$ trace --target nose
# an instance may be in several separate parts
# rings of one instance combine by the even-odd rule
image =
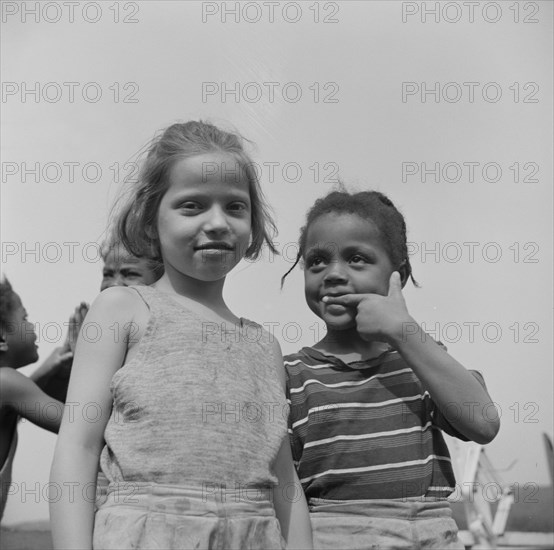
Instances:
[[[207,212],[205,221],[204,228],[207,233],[225,233],[229,231],[229,225],[227,216],[223,209],[218,205],[213,205]]]
[[[117,274],[114,278],[111,286],[127,286],[126,279],[126,277],[125,276],[121,274]]]
[[[337,284],[343,284],[347,282],[347,278],[342,264],[338,261],[333,261],[329,263],[323,280],[325,284],[330,284],[328,285]]]
[[[120,274],[118,274],[105,278],[102,282],[101,287],[101,291],[107,288],[118,286],[127,286],[124,276]]]

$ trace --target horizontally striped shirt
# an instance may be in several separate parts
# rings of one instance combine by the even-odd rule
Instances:
[[[454,490],[455,480],[449,453],[440,429],[463,440],[468,440],[448,423],[418,379],[399,354],[392,350],[374,359],[346,364],[336,357],[325,355],[311,348],[304,348],[297,353],[284,357],[287,376],[287,396],[290,400],[289,432],[291,437],[293,456],[306,497],[339,500],[403,498],[423,496],[445,498]],[[478,380],[484,385],[479,373],[472,371]]]

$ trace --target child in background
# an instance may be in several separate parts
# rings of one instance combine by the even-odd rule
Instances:
[[[61,421],[63,406],[73,354],[74,341],[83,317],[86,313],[86,304],[80,304],[70,318],[68,336],[63,347],[55,349],[45,362],[29,378],[16,370],[38,361],[35,329],[33,324],[27,320],[27,313],[20,298],[14,291],[9,281],[5,279],[0,282],[0,520],[3,514],[11,481],[11,472],[17,444],[17,423],[20,418],[24,418],[45,429],[57,433]]]
[[[429,337],[409,314],[401,290],[412,274],[407,251],[406,228],[402,215],[385,195],[375,191],[351,194],[340,191],[318,200],[308,212],[306,225],[301,229],[298,260],[303,259],[306,301],[311,310],[327,324],[327,334],[321,341],[285,358],[291,410],[289,419],[293,454],[299,477],[309,502],[315,547],[328,549],[347,548],[462,548],[446,497],[456,488],[450,457],[440,430],[466,441],[489,443],[499,430],[498,416],[487,411],[495,410],[479,372],[468,371],[447,353],[444,347]]]
[[[149,285],[153,283],[163,275],[163,264],[147,258],[139,258],[132,255],[126,250],[124,246],[111,239],[102,248],[101,253],[104,264],[102,275],[101,291],[112,286]]]
[[[64,414],[50,479],[59,487],[69,480],[81,487],[94,486],[98,457],[110,484],[107,500],[94,515],[94,502],[77,490],[50,504],[55,548],[283,548],[286,539],[293,548],[312,547],[309,517],[304,497],[289,499],[291,485],[297,483],[284,417],[270,412],[285,406],[285,377],[279,345],[259,325],[238,317],[227,308],[222,295],[225,278],[242,257],[256,258],[265,242],[273,249],[269,234],[272,225],[251,160],[238,136],[201,122],[171,125],[152,143],[133,196],[118,218],[119,240],[132,255],[163,262],[165,273],[154,285],[105,289],[93,304],[86,320],[99,326],[99,339],[93,343],[80,337],[69,392],[70,401],[83,404]],[[86,422],[86,403],[98,403],[96,422]],[[256,422],[244,421],[244,409],[256,412]]]

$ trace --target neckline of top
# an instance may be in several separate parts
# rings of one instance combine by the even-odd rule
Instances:
[[[304,347],[299,351],[312,358],[318,360],[324,360],[333,364],[333,365],[351,370],[361,370],[377,366],[383,363],[383,362],[387,356],[395,351],[393,347],[389,345],[388,348],[378,355],[367,359],[346,362],[335,356],[326,354],[312,347]]]
[[[231,324],[231,321],[227,321],[223,319],[219,320],[211,319],[189,307],[180,301],[173,298],[170,293],[164,292],[151,285],[133,285],[142,289],[148,288],[155,294],[163,298],[171,304],[185,311],[193,316],[206,322],[214,323],[219,326],[227,323]],[[248,319],[239,316],[239,328],[244,328],[247,323],[249,323]]]

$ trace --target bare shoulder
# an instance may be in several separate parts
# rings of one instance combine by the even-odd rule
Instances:
[[[102,307],[116,309],[135,309],[142,304],[146,308],[146,305],[137,293],[133,289],[123,286],[114,286],[106,289],[100,293],[93,303],[93,306],[98,305]]]
[[[135,321],[137,317],[141,318],[148,314],[148,308],[137,292],[130,288],[126,287],[112,287],[106,289],[99,294],[92,304],[85,320],[85,324],[88,322],[100,322],[105,319],[124,323],[125,322]]]
[[[103,331],[105,335],[116,335],[127,343],[127,350],[131,351],[141,339],[146,329],[150,316],[150,309],[138,292],[128,287],[113,287],[103,290],[93,303],[84,321],[84,326],[89,322],[97,326],[90,329],[93,334]]]

